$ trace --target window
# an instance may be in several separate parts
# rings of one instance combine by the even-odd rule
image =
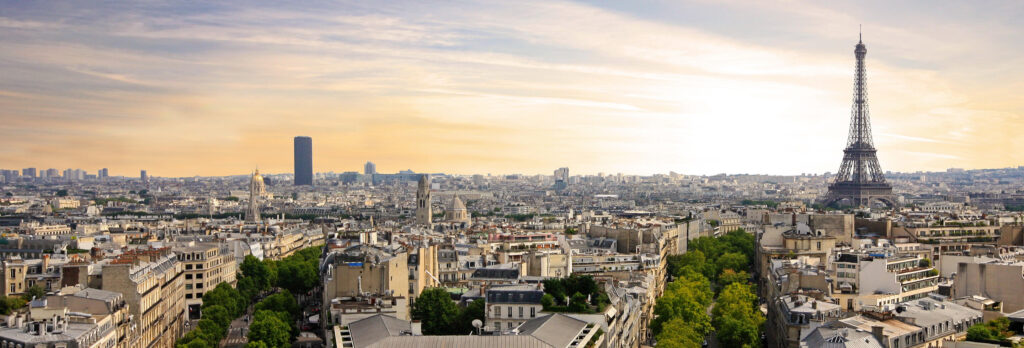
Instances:
[[[185,279],[191,279],[193,278],[192,274],[186,274],[185,277]]]
[[[511,318],[512,316],[513,308],[512,306],[508,306],[507,309],[507,316]],[[510,325],[512,324],[510,323],[509,323]]]
[[[512,329],[513,325],[513,322],[508,322],[507,325],[508,328],[511,329]]]
[[[197,293],[196,296],[196,298],[201,298],[203,297],[203,293]]]
[[[191,294],[186,294],[185,297],[186,299],[190,299],[194,296]]]
[[[530,317],[533,318],[536,316],[536,307],[531,307],[530,310]]]
[[[204,285],[201,281],[200,283],[196,283],[196,288],[198,289],[202,289]]]
[[[194,267],[190,264],[186,264],[185,269],[188,270],[192,270],[193,268]]]
[[[501,311],[500,306],[494,306],[495,314],[496,317],[500,317],[501,313]]]
[[[196,279],[203,279],[204,277],[204,273],[200,273],[196,274]]]
[[[191,284],[186,284],[185,287],[186,290],[190,290],[193,289],[193,285]]]
[[[523,317],[524,309],[521,305],[518,309],[518,314],[521,319]]]

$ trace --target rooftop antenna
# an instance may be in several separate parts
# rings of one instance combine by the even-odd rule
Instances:
[[[859,42],[863,43],[862,42],[862,24],[859,24]]]

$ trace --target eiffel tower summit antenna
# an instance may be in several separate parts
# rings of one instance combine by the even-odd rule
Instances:
[[[878,163],[876,152],[873,142],[871,132],[867,93],[865,59],[867,51],[862,39],[862,33],[861,38],[855,48],[856,63],[853,102],[847,146],[844,152],[844,156],[839,171],[824,198],[825,205],[832,205],[847,201],[855,206],[869,206],[872,201],[880,201],[892,207],[896,206],[892,194],[892,187],[886,180]]]

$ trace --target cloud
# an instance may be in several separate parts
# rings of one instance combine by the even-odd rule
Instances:
[[[872,117],[884,170],[912,170],[1011,165],[1024,161],[1022,154],[992,151],[1021,145],[1014,135],[1024,128],[1024,106],[1015,93],[1021,86],[1019,45],[996,45],[1024,30],[1000,20],[956,19],[964,30],[916,30],[944,22],[951,13],[907,10],[906,26],[874,6],[839,3],[792,6],[720,2],[666,3],[650,9],[620,4],[526,1],[506,3],[373,3],[346,2],[285,6],[275,2],[191,4],[157,2],[113,10],[118,5],[45,3],[13,5],[0,20],[0,72],[0,162],[17,167],[110,167],[131,174],[144,167],[156,176],[244,174],[255,165],[268,172],[290,172],[290,140],[297,134],[314,136],[316,170],[351,171],[370,159],[383,168],[464,173],[543,172],[566,165],[576,172],[680,172],[702,174],[725,172],[795,173],[833,171],[845,144],[853,71],[853,29],[861,18],[876,18],[866,25]]]

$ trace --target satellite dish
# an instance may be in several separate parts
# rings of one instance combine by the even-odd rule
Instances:
[[[472,326],[475,328],[479,328],[478,329],[482,327],[483,323],[482,321],[478,319],[474,319],[472,322]]]

